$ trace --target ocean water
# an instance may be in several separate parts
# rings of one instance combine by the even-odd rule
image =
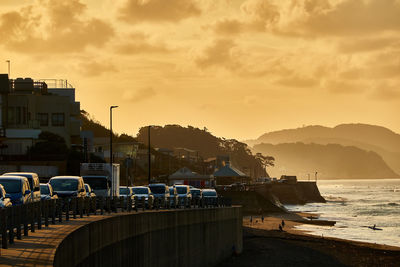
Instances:
[[[400,247],[400,179],[384,179],[380,180],[320,180],[317,184],[322,196],[327,200],[327,203],[312,203],[304,205],[285,205],[289,210],[294,211],[311,212],[320,214],[320,219],[331,220],[336,221],[336,225],[332,227],[325,226],[305,225],[297,226],[298,229],[305,230],[313,234],[321,236],[334,237],[344,239],[396,246]],[[373,230],[367,227],[375,225],[383,230]]]

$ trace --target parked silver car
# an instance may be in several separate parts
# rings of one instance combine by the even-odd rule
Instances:
[[[156,184],[150,184],[149,187],[151,191],[155,198],[162,200],[166,203],[169,199],[170,195],[169,193],[169,189],[167,185],[162,183],[158,183]]]
[[[171,186],[169,187],[170,195],[169,199],[170,201],[170,205],[178,205],[179,203],[179,199],[177,191],[175,187]]]
[[[145,186],[136,186],[131,188],[136,198],[137,197],[138,199],[138,203],[135,203],[139,206],[143,205],[142,204],[142,200],[141,202],[142,197],[145,197],[145,205],[147,206],[149,202],[149,199],[153,204],[154,198],[154,197],[151,192],[150,188]]]
[[[127,203],[127,199],[129,198],[131,199],[132,207],[134,207],[135,203],[134,196],[135,198],[135,196],[131,188],[126,186],[120,186],[119,189],[119,193],[120,197],[124,197],[124,201],[125,205]]]
[[[0,187],[0,208],[4,208],[12,206],[12,202],[11,202],[10,198],[6,197],[6,193],[3,186],[1,184]]]
[[[41,200],[58,199],[58,197],[56,193],[55,194],[51,185],[47,183],[46,184],[42,183],[40,184]]]
[[[55,176],[57,177],[53,177],[49,180],[49,184],[53,187],[54,192],[56,192],[59,198],[80,197],[86,197],[86,191],[84,186],[84,182],[82,178],[83,177],[75,176]]]
[[[89,184],[85,183],[84,186],[85,186],[86,194],[87,197],[96,197],[96,195],[92,189]]]

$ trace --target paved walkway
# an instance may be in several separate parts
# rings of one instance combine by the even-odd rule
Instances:
[[[84,225],[90,222],[113,216],[114,215],[91,215],[93,216],[76,219],[73,219],[59,223],[57,221],[55,225],[49,224],[49,227],[42,226],[42,230],[37,230],[33,233],[29,232],[29,237],[22,236],[22,240],[15,240],[14,244],[10,245],[8,249],[0,249],[1,254],[0,257],[0,266],[52,266],[54,255],[59,244],[63,240],[67,234]]]

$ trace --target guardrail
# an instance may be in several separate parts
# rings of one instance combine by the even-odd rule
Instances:
[[[22,231],[24,236],[29,236],[29,231],[34,232],[52,224],[61,223],[78,217],[83,218],[84,216],[101,215],[122,212],[135,212],[149,210],[172,209],[207,208],[225,207],[233,205],[231,199],[221,197],[215,198],[210,198],[192,199],[182,198],[176,201],[175,197],[172,201],[156,198],[147,200],[143,197],[141,198],[135,197],[134,199],[122,197],[87,197],[83,198],[64,198],[45,200],[0,209],[0,231],[2,238],[2,248],[7,249],[9,244],[13,244],[15,239],[22,240]]]

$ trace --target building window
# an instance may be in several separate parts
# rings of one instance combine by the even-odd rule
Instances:
[[[39,125],[42,126],[48,126],[49,122],[48,114],[46,113],[38,113],[37,116],[37,120],[39,121]]]
[[[64,126],[65,124],[65,117],[64,113],[53,113],[52,116],[52,126]]]

